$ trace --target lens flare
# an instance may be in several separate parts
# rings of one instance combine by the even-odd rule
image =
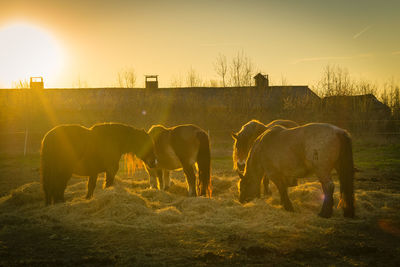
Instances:
[[[0,29],[0,61],[2,65],[0,69],[0,86],[5,87],[11,87],[13,82],[23,80],[27,80],[32,76],[43,76],[45,81],[45,85],[51,84],[60,70],[63,64],[63,54],[59,45],[53,37],[48,33],[40,28],[28,24],[20,23],[5,26]]]

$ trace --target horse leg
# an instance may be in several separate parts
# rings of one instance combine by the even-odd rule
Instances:
[[[196,178],[194,170],[194,167],[191,165],[186,165],[182,167],[185,174],[189,189],[188,191],[188,195],[191,197],[195,197],[197,196],[196,189]]]
[[[334,184],[330,176],[331,175],[327,175],[326,178],[319,178],[324,194],[324,200],[319,216],[326,218],[330,218],[332,216],[333,210],[333,205],[334,203],[333,198],[334,188]]]
[[[45,197],[45,205],[47,206],[52,204],[53,194],[53,193],[49,185],[47,184],[45,185],[43,185],[43,189]]]
[[[72,175],[72,172],[66,171],[59,173],[58,178],[57,176],[57,181],[54,181],[53,188],[52,196],[50,196],[50,201],[51,203],[51,198],[53,198],[54,204],[59,203],[61,203],[65,201],[64,196],[64,194],[68,181]]]
[[[287,185],[284,184],[281,179],[278,179],[278,181],[276,184],[280,195],[281,203],[285,209],[285,210],[290,211],[294,211],[294,209],[290,200],[288,196],[287,187],[288,189]]]
[[[88,185],[88,189],[86,197],[86,199],[90,199],[93,195],[94,190],[96,186],[97,178],[97,174],[93,175],[92,174],[89,178]]]
[[[170,186],[170,172],[167,170],[163,170],[164,187],[164,190],[168,190]]]
[[[161,169],[157,169],[156,174],[158,182],[158,187],[160,190],[164,190],[164,185],[163,174],[163,170]]]
[[[49,192],[48,192],[46,193],[45,194],[45,205],[47,206],[51,204],[52,198]]]
[[[106,177],[105,188],[112,186],[114,184],[115,176],[119,168],[119,160],[118,162],[107,168],[106,173]]]
[[[116,172],[113,170],[109,170],[107,171],[106,172],[106,179],[104,187],[106,188],[111,187],[114,183]]]
[[[150,188],[155,189],[159,188],[157,186],[157,170],[152,168],[150,168],[146,166],[146,170],[149,176],[149,180]]]
[[[270,196],[272,194],[270,190],[269,183],[269,178],[266,176],[264,176],[263,179],[264,192],[264,196]]]

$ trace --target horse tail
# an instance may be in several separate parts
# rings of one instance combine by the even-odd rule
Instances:
[[[42,141],[41,147],[40,162],[40,174],[42,189],[44,193],[45,199],[45,204],[48,205],[52,204],[54,191],[55,190],[54,186],[53,175],[55,163],[54,161],[55,157],[53,149],[54,143],[53,145],[48,135],[46,135]]]
[[[338,172],[340,184],[341,199],[340,202],[343,203],[344,215],[346,217],[354,217],[354,168],[352,148],[352,141],[350,136],[347,132],[343,132],[338,134],[340,142],[340,148],[338,164],[337,170]]]
[[[200,131],[197,133],[197,137],[200,142],[200,145],[197,157],[197,161],[199,172],[199,179],[201,186],[201,193],[206,193],[207,191],[210,198],[212,194],[211,177],[211,172],[210,174],[211,167],[210,144],[208,135],[204,131]]]

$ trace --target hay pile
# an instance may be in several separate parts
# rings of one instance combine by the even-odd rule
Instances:
[[[83,225],[90,222],[92,226],[102,227],[109,224],[134,225],[144,227],[162,227],[173,224],[198,225],[205,224],[238,227],[263,231],[268,229],[272,231],[275,226],[300,229],[308,227],[307,222],[319,220],[316,215],[320,209],[323,196],[320,185],[317,181],[303,182],[299,186],[289,189],[289,196],[293,203],[295,209],[295,213],[288,213],[281,207],[278,192],[272,184],[272,197],[258,199],[244,205],[238,203],[237,182],[237,177],[213,177],[214,194],[212,199],[202,197],[192,198],[186,197],[186,185],[183,177],[172,178],[172,187],[167,191],[163,191],[147,188],[147,179],[143,178],[139,180],[117,177],[114,187],[105,189],[101,188],[102,179],[100,178],[93,198],[89,200],[84,199],[86,191],[86,179],[75,179],[75,183],[67,187],[65,194],[66,203],[45,207],[40,186],[37,182],[26,184],[14,190],[7,196],[0,199],[0,206],[3,212],[35,217],[48,216],[69,224]],[[356,191],[356,212],[358,220],[369,217],[373,214],[399,208],[400,194],[377,191]],[[332,220],[342,220],[342,209],[335,209]],[[337,205],[339,197],[339,185],[336,184],[334,198]]]
[[[17,227],[26,227],[30,224],[43,225],[53,229],[55,225],[75,231],[94,233],[94,243],[105,242],[120,247],[120,253],[126,256],[133,253],[128,250],[137,244],[136,254],[145,255],[149,249],[158,257],[159,262],[183,256],[190,251],[191,255],[199,255],[207,261],[209,256],[228,257],[233,257],[237,251],[245,249],[246,254],[259,253],[258,248],[275,251],[282,248],[289,250],[300,245],[303,239],[317,239],[320,234],[325,235],[331,233],[336,225],[350,223],[361,225],[370,218],[385,217],[385,213],[394,213],[399,210],[400,194],[378,191],[356,191],[356,218],[352,220],[343,218],[341,209],[335,209],[332,219],[322,219],[317,216],[322,204],[322,193],[320,183],[313,181],[303,181],[300,185],[289,190],[289,196],[293,203],[295,212],[290,214],[280,206],[279,196],[275,187],[271,185],[272,197],[258,199],[244,205],[238,203],[237,183],[238,179],[235,175],[213,176],[213,198],[198,197],[194,198],[186,197],[187,192],[184,177],[172,173],[172,187],[167,192],[148,188],[147,177],[135,178],[117,177],[113,188],[102,189],[100,178],[93,199],[85,200],[87,179],[73,178],[65,193],[66,203],[45,207],[39,182],[34,182],[20,187],[0,199],[0,223],[8,220],[25,221]],[[334,198],[337,205],[339,197],[339,185],[336,184]],[[55,236],[48,232],[49,238],[68,238],[68,236]],[[12,230],[1,228],[0,233]]]

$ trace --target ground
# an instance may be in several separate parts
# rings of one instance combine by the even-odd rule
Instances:
[[[279,204],[279,198],[275,187],[271,186],[273,194],[243,205],[238,202],[237,184],[238,178],[232,168],[230,142],[213,142],[212,173],[213,195],[211,199],[202,197],[192,198],[186,197],[187,192],[183,176],[179,171],[172,174],[173,186],[166,192],[148,188],[147,175],[139,169],[132,177],[121,168],[114,187],[102,189],[102,177],[98,182],[93,199],[89,200],[84,199],[87,179],[72,177],[66,191],[66,203],[45,207],[39,181],[39,154],[34,153],[27,156],[4,154],[0,155],[0,266],[30,265],[47,266],[66,266],[133,265],[144,266],[217,265],[288,266],[299,265],[348,266],[359,265],[400,266],[400,144],[397,140],[354,138],[354,156],[357,169],[355,185],[356,189],[356,219],[343,218],[341,209],[335,208],[333,218],[325,219],[318,217],[322,196],[320,186],[312,177],[300,180],[298,186],[291,189],[289,194],[295,209],[294,213],[286,212]],[[335,200],[337,205],[339,186],[336,181]]]

